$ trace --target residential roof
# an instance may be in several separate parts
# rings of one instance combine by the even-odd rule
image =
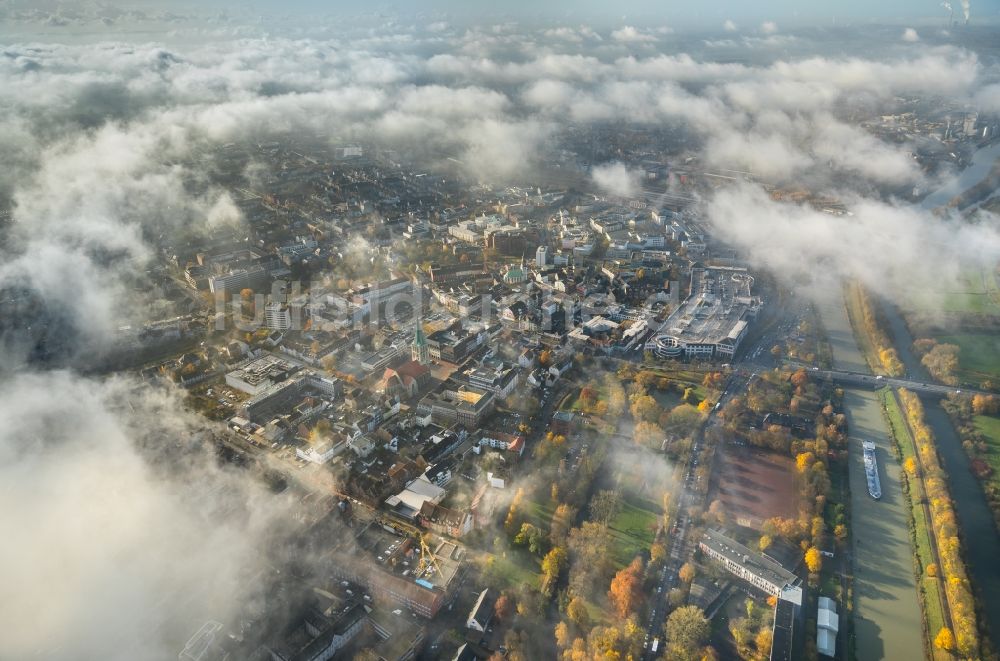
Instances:
[[[494,603],[493,592],[490,588],[486,588],[479,596],[469,615],[469,620],[474,620],[485,627],[491,618],[493,614]]]

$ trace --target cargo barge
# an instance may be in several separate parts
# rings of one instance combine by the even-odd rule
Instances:
[[[876,500],[880,499],[882,495],[875,451],[876,447],[873,441],[863,441],[864,463],[868,489],[870,496]]]

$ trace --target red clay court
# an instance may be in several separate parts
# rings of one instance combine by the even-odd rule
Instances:
[[[764,520],[777,516],[793,518],[797,515],[794,464],[793,459],[754,448],[726,445],[720,447],[717,454],[709,501],[720,500],[730,521],[743,526],[758,529]]]

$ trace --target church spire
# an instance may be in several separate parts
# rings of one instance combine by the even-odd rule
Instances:
[[[429,365],[429,350],[426,338],[423,329],[422,320],[422,316],[418,315],[416,321],[414,339],[411,345],[411,359],[423,365]]]

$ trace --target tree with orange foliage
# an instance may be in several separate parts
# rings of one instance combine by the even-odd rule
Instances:
[[[612,580],[608,594],[609,598],[619,617],[624,618],[636,610],[640,595],[642,580],[643,563],[641,557],[636,557],[632,563],[618,572]]]
[[[685,562],[678,571],[678,576],[684,583],[691,583],[695,577],[695,570],[693,565],[689,562]]]
[[[808,383],[808,375],[805,369],[800,369],[791,374],[790,380],[793,386],[797,388],[801,388]]]
[[[497,618],[501,621],[505,621],[510,617],[514,610],[514,604],[510,597],[505,593],[501,593],[494,605],[494,611]]]

